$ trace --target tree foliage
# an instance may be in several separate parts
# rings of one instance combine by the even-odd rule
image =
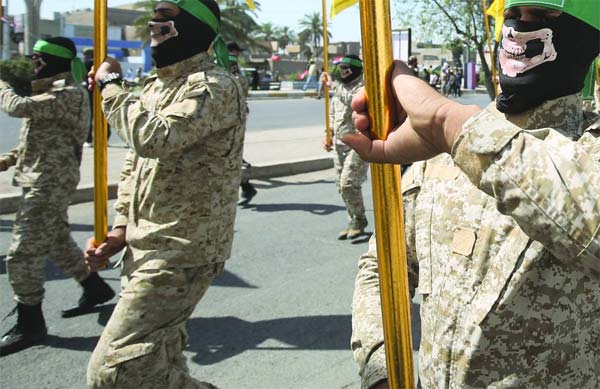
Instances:
[[[17,94],[24,96],[31,94],[31,82],[34,77],[33,67],[29,58],[19,57],[6,61],[0,61],[0,78],[10,84]]]
[[[305,14],[299,22],[299,25],[302,29],[299,34],[299,43],[304,46],[310,42],[311,50],[314,56],[317,56],[320,45],[323,35],[323,24],[320,12],[315,12],[313,13]],[[331,38],[331,33],[328,31],[328,37]]]
[[[486,87],[490,97],[494,97],[494,88],[492,83],[491,70],[486,60],[485,49],[487,42],[483,5],[481,0],[393,0],[401,11],[396,15],[402,24],[419,30],[421,36],[435,36],[444,37],[447,43],[454,47],[453,55],[456,51],[457,39],[467,46],[475,49],[480,57],[482,69],[485,74]],[[488,7],[492,0],[486,0],[486,7]]]

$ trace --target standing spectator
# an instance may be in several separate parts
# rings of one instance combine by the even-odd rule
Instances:
[[[312,89],[316,89],[318,85],[317,71],[317,67],[314,59],[309,60],[308,68],[308,72],[306,76],[306,81],[304,86],[303,89],[305,91],[310,88]]]

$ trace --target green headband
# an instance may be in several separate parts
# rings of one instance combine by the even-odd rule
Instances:
[[[346,64],[359,68],[363,69],[363,65],[362,61],[352,58],[348,57],[344,57],[341,61],[340,63]]]
[[[504,10],[516,6],[537,6],[561,11],[566,13],[581,20],[595,28],[600,30],[600,0],[506,0],[505,6]]]
[[[220,26],[219,20],[207,6],[198,0],[163,0],[173,4],[184,10],[197,19],[211,28],[217,35],[213,43],[213,48],[218,64],[225,69],[229,69],[229,54],[226,45],[219,32]]]
[[[85,66],[82,60],[73,54],[72,51],[67,48],[57,44],[52,43],[42,40],[38,40],[33,47],[33,51],[47,54],[61,58],[71,60],[71,71],[73,79],[77,82],[84,80],[87,73]]]

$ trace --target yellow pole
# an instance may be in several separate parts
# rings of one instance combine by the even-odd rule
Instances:
[[[322,0],[322,7],[323,29],[323,49],[324,67],[324,71],[329,75],[328,59],[328,44],[327,11],[326,0]],[[332,132],[330,120],[330,98],[328,82],[329,82],[329,78],[325,77],[324,81],[325,81],[324,89],[325,99],[325,110],[326,132],[326,143],[328,144],[332,142]]]
[[[490,55],[491,68],[492,76],[492,83],[494,87],[494,92],[496,97],[498,94],[498,86],[496,80],[496,74],[497,76],[494,54],[492,49],[491,40],[491,31],[488,16],[486,12],[487,7],[486,0],[482,0],[482,4],[486,29],[487,42]]]
[[[411,305],[409,293],[405,238],[399,165],[395,165],[371,164],[379,268],[381,296],[389,388],[414,388],[413,358],[411,328]],[[363,54],[365,67],[366,90],[373,134],[381,139],[385,139],[393,122],[393,112],[390,108],[393,97],[390,82],[393,55],[391,41],[391,17],[389,0],[360,0]]]
[[[94,92],[93,111],[94,133],[94,186],[95,234],[94,234],[96,245],[103,243],[106,239],[108,229],[107,216],[108,191],[107,184],[107,123],[102,110],[101,98],[99,89],[95,88]],[[107,0],[95,0],[94,41],[94,68],[98,69],[106,56],[107,52]]]

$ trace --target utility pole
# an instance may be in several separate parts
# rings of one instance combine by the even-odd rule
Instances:
[[[26,13],[24,31],[24,55],[31,55],[33,46],[35,42],[40,35],[39,27],[40,21],[40,11],[42,0],[25,0],[26,8]]]
[[[2,22],[2,60],[6,61],[10,59],[11,55],[10,48],[11,43],[10,42],[10,27],[8,23]],[[6,4],[2,10],[2,16],[8,18],[9,0],[6,0]]]

